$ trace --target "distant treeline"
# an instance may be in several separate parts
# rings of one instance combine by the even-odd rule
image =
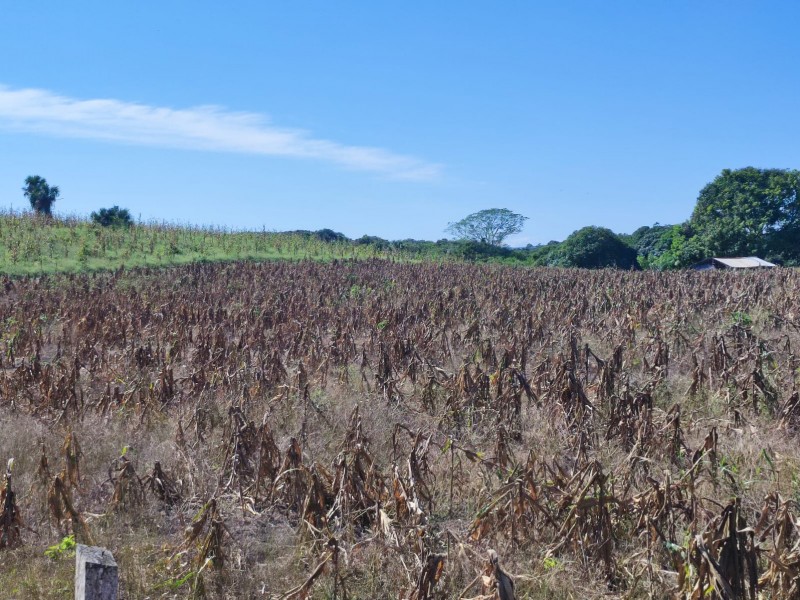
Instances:
[[[331,229],[288,231],[233,231],[222,228],[158,223],[143,224],[109,218],[129,211],[115,207],[92,215],[92,221],[12,212],[0,213],[0,273],[27,274],[115,268],[119,266],[165,265],[199,261],[298,259],[321,260],[383,258],[398,260],[433,260],[491,262],[532,266],[666,270],[687,267],[709,257],[757,256],[784,266],[800,266],[800,170],[746,168],[724,171],[701,190],[691,218],[682,224],[642,226],[631,234],[617,234],[606,228],[591,226],[577,230],[563,241],[517,248],[473,241],[444,239],[433,241],[409,239],[393,241],[367,235],[353,239]]]
[[[681,224],[642,226],[630,234],[617,234],[606,228],[591,226],[577,230],[564,241],[553,241],[542,245],[513,248],[463,240],[442,239],[436,242],[411,239],[392,241],[368,235],[352,240],[330,229],[290,232],[324,241],[372,247],[379,252],[395,253],[423,259],[431,258],[561,267],[641,269],[668,269],[685,268],[709,257],[757,256],[784,266],[800,266],[800,170],[746,168],[735,170],[725,170],[700,191],[695,208],[689,220]]]
[[[315,231],[297,230],[284,233],[323,241],[372,248],[377,254],[424,260],[451,260],[477,262],[493,262],[537,266],[554,266],[591,268],[612,267],[627,269],[638,267],[636,250],[623,238],[604,228],[588,227],[576,232],[563,242],[553,242],[543,245],[514,248],[466,240],[441,239],[437,241],[418,240],[412,239],[392,240],[366,235],[353,239],[329,229]]]
[[[735,170],[724,169],[715,179],[700,190],[695,207],[689,219],[681,224],[642,226],[630,234],[616,234],[609,229],[592,226],[577,230],[564,241],[519,249],[499,248],[464,242],[437,241],[437,247],[465,259],[524,263],[529,265],[594,268],[607,267],[662,270],[684,268],[710,257],[757,256],[783,266],[800,266],[800,171],[784,169],[762,169],[747,167]],[[405,241],[402,246],[408,250],[418,243]]]

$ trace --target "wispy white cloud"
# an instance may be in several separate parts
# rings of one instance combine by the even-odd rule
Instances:
[[[352,146],[314,137],[306,131],[273,126],[264,115],[242,112],[234,112],[218,106],[202,106],[179,109],[160,107],[111,99],[82,100],[59,95],[43,89],[13,89],[0,84],[0,128],[64,137],[72,137],[184,149],[233,152],[250,154],[315,159],[334,163],[346,168],[378,173],[393,178],[415,180],[428,180],[437,177],[441,166],[411,157],[372,147]]]

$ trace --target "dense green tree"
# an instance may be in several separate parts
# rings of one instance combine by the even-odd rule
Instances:
[[[285,233],[297,235],[307,239],[314,238],[324,242],[345,242],[350,240],[343,233],[337,232],[328,228],[324,228],[316,231],[306,230],[296,230],[286,231]]]
[[[661,225],[657,223],[652,226],[643,226],[636,230],[632,234],[619,236],[627,243],[635,249],[638,256],[637,260],[641,267],[647,269],[651,268],[661,270],[675,268],[695,263],[705,257],[706,252],[688,225]]]
[[[392,245],[390,241],[380,237],[376,236],[372,236],[365,234],[363,236],[354,240],[354,244],[359,245],[370,245],[382,250],[388,248]]]
[[[661,225],[657,223],[652,226],[644,226],[637,229],[631,234],[627,236],[620,235],[620,238],[634,248],[637,252],[639,256],[649,260],[657,257],[669,250],[670,246],[669,236],[665,235],[672,229],[673,225]]]
[[[701,190],[689,224],[699,238],[697,242],[712,256],[740,256],[755,255],[767,258],[793,260],[800,258],[800,210],[798,192],[800,188],[800,170],[762,169],[747,167],[739,170],[725,170]]]
[[[640,254],[639,261],[644,268],[651,268],[661,270],[675,269],[690,266],[700,261],[708,256],[708,252],[699,236],[695,234],[689,224],[671,226],[662,232],[657,244],[664,251],[649,256],[645,261]]]
[[[501,262],[507,259],[524,259],[524,254],[510,248],[494,244],[490,244],[482,242],[469,240],[461,240],[454,243],[453,251],[453,255],[457,256],[469,261],[497,261]]]
[[[328,228],[324,228],[314,232],[316,237],[321,240],[325,242],[345,242],[350,240],[342,233],[333,230]]]
[[[556,266],[589,268],[600,268],[609,267],[625,269],[638,268],[636,251],[610,230],[602,227],[589,226],[576,231],[556,248],[550,251],[548,260],[549,264]]]
[[[527,262],[533,266],[557,266],[560,256],[561,242],[551,240],[550,242],[527,248],[523,251],[527,254]]]
[[[44,178],[37,175],[35,176],[28,176],[25,180],[25,187],[22,188],[25,196],[30,202],[31,208],[38,214],[42,214],[50,216],[52,213],[52,206],[60,195],[59,187],[55,186],[49,186]]]
[[[496,246],[501,245],[505,238],[513,234],[521,232],[525,221],[527,217],[514,213],[510,210],[493,208],[484,210],[471,214],[459,221],[449,224],[445,231],[452,234],[458,239]]]
[[[132,225],[133,221],[129,212],[127,209],[122,209],[116,205],[110,208],[102,208],[97,212],[92,212],[90,216],[93,222],[102,226],[109,227],[127,227]]]

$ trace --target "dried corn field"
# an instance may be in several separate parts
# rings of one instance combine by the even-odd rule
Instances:
[[[123,598],[385,598],[415,600],[447,598],[800,598],[800,448],[796,438],[799,422],[800,276],[791,270],[751,273],[642,273],[394,263],[378,261],[208,265],[0,282],[0,459],[16,459],[3,484],[0,547],[2,595],[11,598],[69,598],[56,580],[69,564],[42,553],[66,536],[108,547],[120,562]]]

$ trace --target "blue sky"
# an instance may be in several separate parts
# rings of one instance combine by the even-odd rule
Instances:
[[[366,233],[392,239],[440,239],[448,223],[483,208],[504,207],[530,217],[523,233],[509,240],[513,245],[562,239],[581,226],[600,225],[625,233],[645,224],[681,222],[689,216],[700,188],[726,167],[800,168],[800,2],[727,0],[503,2],[234,2],[84,2],[69,2],[5,2],[0,27],[0,207],[24,207],[21,188],[26,175],[39,174],[62,189],[56,211],[84,215],[103,206],[121,205],[140,218],[273,230],[333,228],[355,238]]]

